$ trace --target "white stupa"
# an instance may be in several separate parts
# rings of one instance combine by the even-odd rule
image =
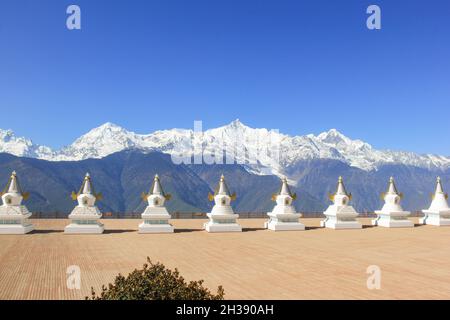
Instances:
[[[89,173],[87,173],[81,186],[78,193],[72,192],[72,199],[78,201],[78,205],[72,211],[68,218],[71,220],[71,224],[65,227],[65,233],[76,234],[101,234],[104,230],[103,224],[97,221],[103,216],[95,204],[96,200],[100,200],[102,198],[101,194],[95,193]]]
[[[264,227],[271,230],[278,231],[305,230],[305,226],[299,222],[299,218],[303,215],[297,213],[292,203],[296,198],[296,194],[292,194],[288,185],[286,178],[283,178],[281,187],[279,193],[272,195],[272,200],[276,201],[276,205],[273,210],[274,211],[268,213],[269,220],[265,222]]]
[[[33,225],[27,219],[32,215],[24,205],[22,205],[22,201],[27,199],[29,195],[28,193],[24,193],[21,188],[15,171],[13,171],[9,180],[1,195],[3,204],[0,207],[0,234],[26,234],[34,229]]]
[[[142,194],[142,198],[147,201],[148,201],[148,205],[142,215],[143,222],[139,226],[139,233],[170,233],[174,232],[173,226],[169,224],[169,220],[171,217],[164,205],[166,201],[171,198],[170,194],[166,194],[163,190],[158,175],[155,175],[153,183],[149,193],[147,194]]]
[[[209,200],[212,201],[214,200],[215,204],[211,212],[207,214],[210,221],[204,224],[204,228],[209,232],[241,232],[242,228],[235,220],[240,216],[234,213],[232,208],[230,204],[232,200],[234,200],[236,196],[235,194],[231,195],[228,188],[223,175],[222,174],[219,184],[216,189],[214,195],[209,194]]]
[[[385,203],[382,209],[374,212],[377,214],[377,218],[372,221],[372,225],[392,228],[399,227],[414,227],[414,223],[407,219],[411,212],[404,211],[400,204],[403,194],[399,193],[395,185],[394,178],[390,177],[389,186],[387,192],[382,194],[382,197]]]
[[[450,225],[450,208],[447,201],[448,199],[448,194],[445,194],[443,188],[442,183],[440,177],[438,177],[436,190],[430,207],[428,210],[423,210],[424,216],[423,218],[419,219],[419,223],[424,224],[439,226],[446,226]]]
[[[363,227],[355,218],[359,215],[355,210],[349,203],[352,197],[346,190],[343,182],[343,178],[339,177],[336,194],[330,195],[330,200],[333,202],[323,214],[327,217],[321,222],[321,226],[334,229],[359,229]]]

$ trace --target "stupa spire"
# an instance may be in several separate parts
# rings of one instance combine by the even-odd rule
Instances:
[[[10,193],[21,193],[19,185],[17,180],[17,176],[16,171],[13,171],[10,177],[9,185],[8,188],[7,192]]]
[[[397,195],[399,194],[395,184],[394,178],[392,177],[390,177],[388,189],[386,193],[387,194],[393,194]]]
[[[156,174],[154,178],[154,179],[151,190],[150,189],[150,194],[157,195],[164,195],[164,192],[162,188],[158,174]]]
[[[92,188],[90,174],[88,173],[86,173],[83,183],[82,192],[80,193],[85,194],[92,194]]]
[[[435,194],[444,194],[444,192],[441,179],[440,177],[437,177],[437,182]]]
[[[343,180],[342,176],[339,176],[338,181],[336,194],[334,195],[344,195],[349,196],[349,195],[346,190]]]
[[[225,181],[225,178],[223,174],[220,177],[219,186],[219,190],[218,188],[217,194],[223,195],[227,195],[228,197],[230,194],[230,190],[229,192],[228,187]]]
[[[8,193],[13,193],[11,194],[17,193],[21,194],[22,192],[18,181],[17,176],[15,171],[13,171],[6,185],[0,195],[2,195]]]
[[[282,180],[282,185],[280,190],[279,195],[288,195],[292,197],[292,194],[289,187],[286,177],[285,176]]]
[[[216,190],[215,196],[216,195],[226,195],[230,196],[230,192],[228,187],[226,183],[224,175],[222,174],[220,179],[218,187]]]

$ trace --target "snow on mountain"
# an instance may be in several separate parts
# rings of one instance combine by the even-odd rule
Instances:
[[[0,153],[7,153],[19,156],[37,158],[51,158],[55,156],[55,154],[50,148],[43,146],[33,144],[31,140],[21,137],[16,137],[12,130],[4,130],[0,129]]]
[[[176,156],[184,155],[190,159],[190,155],[203,156],[203,163],[216,162],[226,156],[234,155],[236,162],[245,165],[248,170],[260,174],[275,174],[281,176],[287,167],[292,166],[302,160],[321,159],[333,159],[342,161],[350,165],[367,171],[376,169],[379,165],[387,163],[410,165],[430,169],[445,169],[450,168],[450,158],[436,155],[423,155],[407,152],[373,149],[371,145],[359,140],[352,140],[334,129],[322,133],[316,136],[311,134],[303,136],[288,136],[273,130],[251,128],[243,124],[238,119],[227,125],[197,133],[192,130],[176,129],[158,131],[145,135],[133,133],[111,123],[107,123],[90,131],[68,146],[56,151],[44,146],[34,145],[31,140],[15,137],[12,131],[0,130],[0,151],[20,156],[38,158],[53,161],[71,160],[75,161],[90,158],[101,158],[118,151],[130,149],[136,149],[144,152],[159,151]]]
[[[54,160],[58,161],[63,160],[81,160],[89,158],[101,158],[116,152],[129,149],[142,147],[142,143],[145,137],[126,130],[121,127],[111,123],[106,123],[98,127],[93,129],[73,142],[70,146],[65,147],[58,152],[56,157],[49,160]]]

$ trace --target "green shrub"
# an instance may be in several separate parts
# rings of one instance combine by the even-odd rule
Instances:
[[[217,294],[212,294],[208,289],[203,287],[203,280],[186,282],[176,269],[173,271],[166,268],[163,264],[159,263],[153,264],[149,258],[141,271],[136,269],[126,277],[120,274],[116,278],[114,282],[109,284],[107,288],[103,285],[99,296],[92,287],[91,300],[223,300],[224,291],[221,285],[217,288]]]

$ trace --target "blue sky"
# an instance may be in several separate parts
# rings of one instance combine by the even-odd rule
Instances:
[[[202,120],[206,128],[219,126],[238,118],[248,126],[273,128],[289,134],[319,133],[334,127],[352,138],[363,139],[376,147],[450,155],[450,40],[450,2],[442,0],[393,1],[243,0],[167,0],[127,1],[1,0],[0,8],[0,128],[14,130],[17,135],[29,137],[37,143],[58,147],[68,144],[90,129],[108,121],[116,123],[130,130],[141,133],[176,127],[191,128],[194,120]],[[80,5],[82,13],[82,30],[69,31],[66,27],[66,9],[69,4]],[[371,4],[378,4],[382,11],[382,29],[374,32],[366,28],[366,8]]]

